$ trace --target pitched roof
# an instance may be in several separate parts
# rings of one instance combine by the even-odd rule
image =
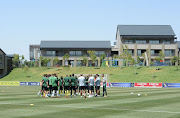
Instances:
[[[180,41],[177,41],[178,45],[179,50],[180,48]]]
[[[51,48],[55,49],[56,48],[89,48],[87,49],[92,48],[111,48],[111,44],[110,41],[41,41],[40,48],[40,49],[47,48],[45,49]]]
[[[0,51],[2,51],[6,56],[6,54],[0,47]]]
[[[175,36],[175,34],[171,26],[169,25],[118,25],[117,27],[119,30],[120,35],[129,35],[127,36],[132,35],[150,35],[155,36],[159,35],[170,36]]]

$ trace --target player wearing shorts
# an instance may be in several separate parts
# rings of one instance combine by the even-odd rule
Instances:
[[[89,94],[88,80],[89,78],[87,75],[85,78],[85,90],[87,90]]]
[[[72,97],[72,91],[74,91],[74,97],[76,97],[76,91],[75,87],[76,79],[74,76],[74,74],[72,74],[70,82],[71,82],[71,88],[70,86],[71,90],[71,99]]]
[[[43,89],[45,96],[42,97],[47,97],[48,89],[47,85],[48,87],[48,76],[46,74],[44,79],[43,77]]]
[[[56,91],[57,97],[59,97],[58,86],[57,82],[58,80],[55,73],[54,75],[53,73],[52,82],[52,88],[53,92],[51,97],[54,97]]]
[[[41,87],[41,89],[38,93],[38,97],[39,96],[41,92],[41,96],[42,98],[44,91],[44,90],[43,86],[44,88],[43,83],[43,79],[47,76],[44,74],[42,79],[40,83]]]
[[[59,77],[59,94],[62,95],[63,95],[63,77],[62,75],[60,79]]]
[[[85,99],[86,98],[85,85],[85,77],[81,74],[79,78],[78,79],[79,86],[81,97],[82,99],[82,89],[83,91]]]
[[[64,84],[65,96],[67,99],[69,92],[69,85],[70,87],[69,78],[67,74],[65,78],[64,76]]]
[[[53,78],[55,78],[51,75],[49,75],[49,79],[48,83],[49,93],[51,97],[52,91],[52,86]]]
[[[97,95],[95,96],[100,96],[100,84],[101,80],[98,74],[96,74],[96,78],[95,82],[96,86],[96,93]]]
[[[89,84],[89,95],[90,93],[89,97],[93,97],[94,93],[94,78],[91,73],[89,76],[88,82]]]
[[[106,97],[107,97],[107,96],[106,83],[107,80],[105,76],[104,78],[104,74],[102,74],[103,81],[103,96]],[[105,93],[106,95],[104,96]]]

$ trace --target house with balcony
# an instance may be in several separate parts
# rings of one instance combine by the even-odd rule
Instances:
[[[163,62],[168,63],[170,63],[170,58],[171,60],[172,56],[178,56],[178,50],[179,52],[178,46],[177,39],[175,36],[175,34],[171,26],[169,25],[119,25],[117,26],[116,37],[116,42],[114,46],[113,45],[111,54],[121,54],[121,50],[122,46],[128,45],[129,51],[136,60],[138,56],[143,60],[143,53],[147,52],[149,61],[149,63],[154,60],[155,57],[159,56],[159,52],[162,51],[165,55],[165,59],[164,57]]]
[[[85,55],[87,55],[88,59],[88,61],[87,65],[84,65],[85,66],[90,66],[91,64],[91,60],[87,52],[89,50],[94,50],[97,57],[97,61],[95,62],[95,66],[100,66],[101,62],[100,61],[100,57],[102,54],[106,54],[108,58],[112,59],[111,58],[111,45],[110,41],[41,41],[40,45],[30,45],[30,59],[32,59],[37,60],[40,56],[41,54],[44,58],[45,57],[51,58],[51,61],[54,57],[58,57],[60,61],[59,61],[58,65],[63,66],[65,65],[65,60],[63,60],[63,56],[67,53],[70,56],[68,61],[68,65],[77,66],[84,66],[83,65],[81,57]],[[52,61],[50,62],[51,64],[49,65],[52,65]]]

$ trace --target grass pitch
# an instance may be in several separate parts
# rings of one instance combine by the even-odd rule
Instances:
[[[45,117],[52,118],[52,117],[57,118],[59,117],[64,118],[92,118],[96,117],[103,118],[159,118],[180,118],[180,89],[174,88],[114,88],[108,88],[108,97],[106,98],[101,97],[97,98],[81,98],[78,95],[77,98],[65,98],[64,96],[61,98],[44,98],[37,96],[38,90],[39,92],[40,87],[28,86],[8,87],[10,86],[0,86],[0,117],[3,118],[45,118]],[[137,95],[139,92],[141,95],[139,98]],[[135,94],[133,95],[129,94],[132,92]],[[35,105],[29,105],[33,103]],[[147,94],[147,96],[144,95]]]

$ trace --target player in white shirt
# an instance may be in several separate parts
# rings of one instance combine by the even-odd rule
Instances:
[[[107,96],[106,84],[107,78],[103,76],[105,75],[103,74],[102,74],[103,82],[103,95],[104,97],[108,97]],[[106,95],[104,96],[104,91]]]
[[[81,99],[82,97],[82,89],[83,91],[85,99],[86,98],[85,85],[85,77],[81,74],[79,78],[78,77],[79,88],[81,95]]]
[[[90,93],[89,97],[93,97],[94,93],[94,78],[91,73],[89,76],[88,82],[89,84],[89,95]]]
[[[97,94],[96,96],[100,96],[100,84],[101,80],[98,74],[96,74],[96,80],[95,81]]]

